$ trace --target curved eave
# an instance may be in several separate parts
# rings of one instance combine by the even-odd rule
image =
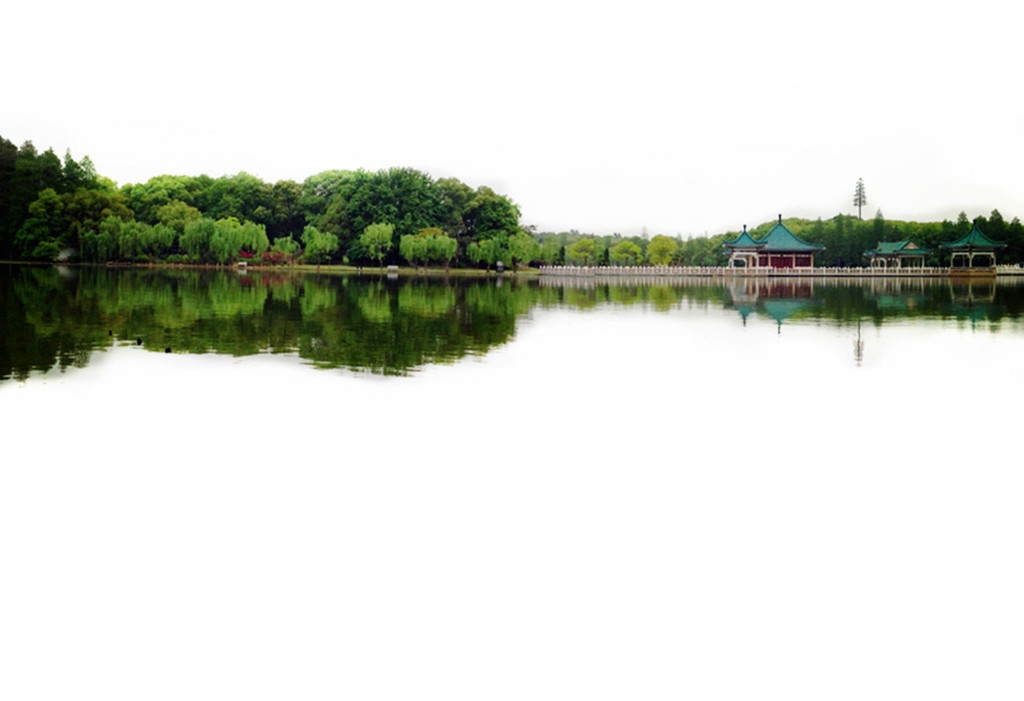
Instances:
[[[961,248],[971,250],[982,250],[1000,248],[1007,246],[1005,242],[996,241],[989,239],[975,224],[970,231],[955,241],[949,242],[941,242],[940,247],[948,249],[953,248]]]
[[[1004,242],[992,242],[989,244],[976,244],[970,243],[962,244],[958,242],[945,242],[940,243],[940,247],[946,249],[958,249],[982,251],[989,250],[994,250],[998,248],[1003,248],[1008,245]]]
[[[820,253],[825,250],[825,247],[823,247],[812,249],[762,249],[760,250],[773,255],[783,256],[790,255],[802,255]]]
[[[907,256],[926,256],[933,252],[929,249],[913,249],[905,251],[895,251],[891,252],[885,251],[875,250],[865,251],[864,256],[888,256],[892,257]]]
[[[749,249],[756,250],[763,246],[764,244],[752,238],[748,232],[744,231],[735,239],[731,241],[723,242],[723,247]]]

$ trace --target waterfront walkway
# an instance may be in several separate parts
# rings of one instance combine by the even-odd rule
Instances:
[[[946,277],[964,274],[973,275],[993,274],[991,269],[971,269],[940,267],[917,267],[895,268],[867,267],[761,268],[729,268],[722,266],[542,266],[539,271],[542,276],[573,277],[741,277],[825,277],[902,278]],[[1024,269],[1016,265],[998,265],[994,272],[998,275],[1024,276]]]

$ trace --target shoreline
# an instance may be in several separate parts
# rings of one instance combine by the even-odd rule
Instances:
[[[420,268],[404,266],[393,267],[357,266],[336,264],[319,266],[310,264],[276,265],[249,264],[242,266],[235,264],[209,264],[149,262],[145,263],[119,262],[95,263],[79,261],[17,261],[0,260],[0,265],[14,265],[44,267],[49,266],[62,267],[137,269],[164,269],[230,271],[241,273],[308,273],[338,275],[418,276],[501,277],[505,278],[526,277],[539,277],[540,271],[536,268],[521,269],[514,272],[507,269],[501,272],[471,268]]]

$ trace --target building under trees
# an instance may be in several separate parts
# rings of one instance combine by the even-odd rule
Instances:
[[[996,265],[996,259],[995,250],[1007,246],[1004,242],[994,241],[986,236],[975,224],[970,231],[955,241],[943,243],[939,245],[950,252],[950,268],[970,269],[987,268],[994,270]]]
[[[783,224],[781,214],[779,220],[771,230],[760,240],[755,240],[746,230],[746,225],[738,239],[724,243],[723,248],[730,252],[727,267],[732,268],[744,267],[749,268],[810,268],[814,266],[814,254],[825,249],[824,245],[805,242],[796,236]]]
[[[932,253],[931,249],[924,248],[912,241],[899,241],[895,242],[879,242],[876,248],[865,252],[865,256],[869,259],[871,268],[880,268],[925,267],[925,259]]]

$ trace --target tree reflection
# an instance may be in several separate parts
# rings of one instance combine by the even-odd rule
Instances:
[[[87,364],[90,354],[114,343],[129,343],[141,338],[145,350],[246,355],[263,352],[295,353],[319,367],[345,368],[382,374],[406,374],[428,363],[451,362],[470,353],[482,353],[513,338],[517,316],[527,313],[541,296],[538,286],[526,284],[496,284],[488,280],[382,280],[319,276],[239,275],[230,271],[77,269],[63,275],[54,267],[7,267],[0,279],[0,300],[5,311],[0,330],[0,379],[25,378],[30,371]]]
[[[31,371],[86,365],[92,353],[115,344],[142,342],[143,348],[160,352],[250,354],[271,352],[296,354],[314,366],[402,376],[430,363],[450,363],[469,354],[482,354],[514,338],[517,321],[536,307],[573,308],[588,312],[610,306],[642,307],[665,313],[683,309],[721,309],[738,311],[744,323],[752,314],[781,324],[810,319],[850,328],[910,318],[947,319],[998,329],[1001,321],[1019,319],[1024,310],[1024,285],[1009,281],[966,282],[935,280],[818,281],[810,280],[692,280],[622,281],[621,285],[585,278],[561,284],[546,280],[456,278],[404,278],[389,280],[378,277],[294,275],[279,272],[239,274],[222,270],[124,269],[7,266],[0,269],[0,380],[26,378]],[[864,347],[858,340],[854,357],[861,360]]]

